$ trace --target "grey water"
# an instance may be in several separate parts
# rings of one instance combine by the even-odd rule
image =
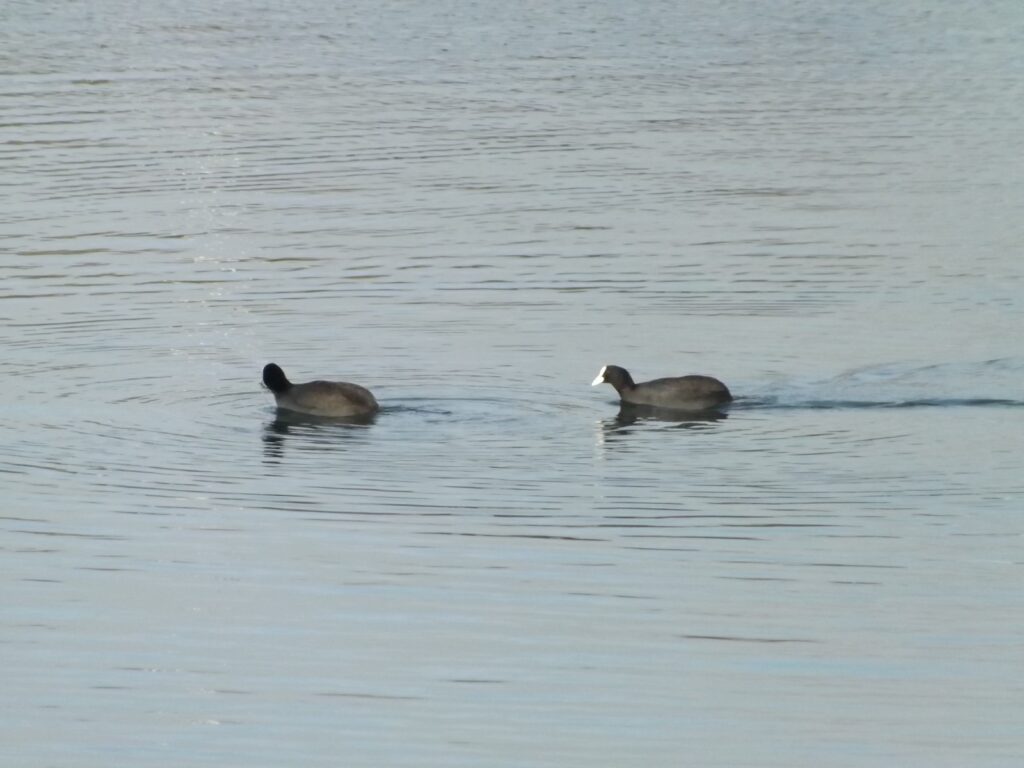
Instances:
[[[1024,4],[776,2],[331,3],[319,0],[34,3],[0,2],[0,490],[0,766],[758,766],[1020,766],[1024,757],[1024,332],[1024,131]],[[738,400],[720,414],[693,418],[620,412],[611,388],[587,386],[603,364],[625,365],[638,380],[700,372],[726,380]],[[347,425],[278,414],[258,375],[273,360],[296,381],[335,377],[369,386],[384,408],[369,424]]]

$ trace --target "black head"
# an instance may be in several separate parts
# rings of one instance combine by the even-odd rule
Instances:
[[[605,365],[599,372],[597,376],[592,383],[592,386],[596,386],[602,383],[610,383],[616,390],[620,392],[624,389],[633,387],[634,383],[628,371],[621,367],[613,365]]]
[[[282,393],[288,390],[292,385],[281,368],[274,363],[268,363],[263,370],[262,377],[264,385],[271,391],[275,393]]]

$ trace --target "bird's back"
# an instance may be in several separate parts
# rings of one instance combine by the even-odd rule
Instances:
[[[276,396],[277,404],[281,407],[303,413],[322,416],[349,416],[375,412],[379,406],[371,392],[362,386],[346,382],[332,382],[319,380],[294,385],[286,392]]]
[[[701,375],[687,375],[687,376],[656,379],[637,385],[622,393],[622,400],[626,402],[657,407],[696,410],[706,409],[731,401],[732,397],[727,387],[720,381],[712,377]]]

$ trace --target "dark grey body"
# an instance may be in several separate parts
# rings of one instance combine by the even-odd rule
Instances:
[[[608,365],[603,368],[593,383],[595,385],[605,382],[612,384],[618,393],[622,403],[674,410],[697,411],[713,409],[733,400],[732,395],[724,383],[710,376],[700,375],[661,378],[638,384],[634,383],[628,371],[618,366]]]
[[[270,363],[263,370],[263,382],[273,393],[278,407],[289,411],[323,417],[343,417],[362,416],[375,413],[380,407],[370,391],[362,386],[347,382],[335,382],[319,380],[298,384],[291,383],[276,364]]]

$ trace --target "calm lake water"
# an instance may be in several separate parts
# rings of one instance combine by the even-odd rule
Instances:
[[[395,766],[1004,767],[1024,761],[1024,324],[1024,56],[1024,4],[777,2],[332,3],[319,0],[207,3],[98,1],[0,4],[0,330],[6,383],[0,421],[2,563],[0,764],[12,766]],[[620,419],[612,388],[587,386],[603,363],[625,365],[639,380],[694,372],[720,376],[740,399],[719,420]],[[338,377],[371,387],[384,410],[366,427],[278,418],[258,375],[273,360],[297,380]]]

